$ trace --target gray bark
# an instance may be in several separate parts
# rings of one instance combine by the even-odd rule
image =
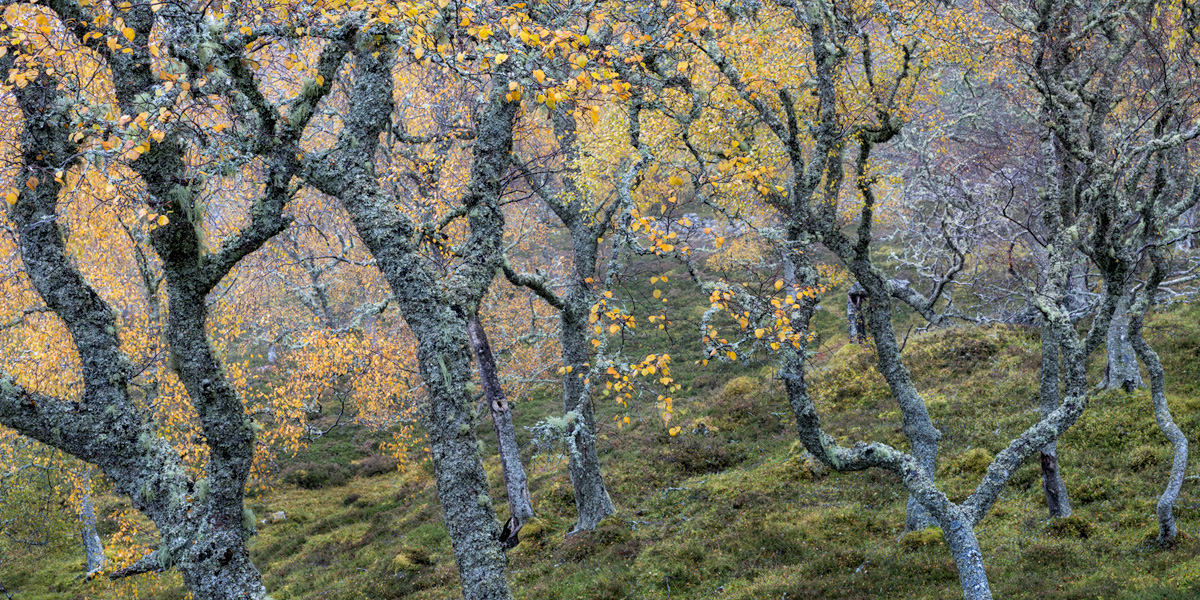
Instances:
[[[968,522],[960,518],[940,519],[944,538],[956,563],[963,595],[966,600],[991,600],[992,596],[988,579],[984,567],[980,548],[972,527]]]
[[[1173,512],[1173,506],[1177,502],[1185,477],[1188,458],[1188,440],[1181,430],[1174,422],[1165,395],[1165,376],[1162,364],[1157,354],[1141,335],[1142,324],[1140,317],[1136,317],[1130,332],[1131,342],[1149,375],[1154,415],[1160,431],[1173,444],[1172,463],[1167,485],[1161,494],[1156,504],[1156,512],[1159,524],[1158,544],[1164,547],[1172,546],[1177,538],[1177,527]]]
[[[498,376],[498,371],[487,335],[478,317],[472,317],[467,324],[472,348],[476,361],[485,399],[488,404],[498,442],[500,461],[506,488],[511,517],[514,521],[510,530],[515,546],[515,536],[523,524],[536,516],[531,504],[527,476],[520,455],[520,449],[517,442],[512,410]]]
[[[1178,533],[1172,508],[1178,499],[1185,478],[1188,458],[1188,439],[1173,420],[1165,394],[1165,373],[1159,356],[1143,337],[1144,317],[1155,304],[1157,291],[1166,275],[1166,264],[1161,248],[1155,245],[1149,251],[1153,269],[1149,280],[1130,311],[1132,315],[1129,333],[1132,346],[1146,368],[1151,381],[1151,395],[1156,422],[1161,432],[1172,443],[1173,459],[1167,485],[1156,503],[1156,513],[1159,524],[1158,544],[1162,547],[1170,547],[1176,542]],[[1148,229],[1147,238],[1156,239],[1155,229]]]
[[[531,184],[540,191],[541,199],[566,227],[571,237],[572,267],[567,277],[567,289],[561,296],[550,289],[543,277],[517,273],[507,265],[504,273],[514,284],[526,286],[560,312],[560,340],[564,370],[562,378],[562,400],[567,426],[565,434],[570,474],[577,512],[577,520],[570,533],[594,530],[602,520],[616,512],[604,482],[596,446],[594,411],[588,379],[589,365],[595,362],[590,343],[588,315],[595,298],[594,285],[587,280],[595,277],[599,258],[599,239],[609,231],[614,212],[623,204],[619,199],[596,215],[588,214],[584,193],[575,183],[575,165],[578,145],[576,125],[570,110],[563,109],[555,113],[553,120],[555,135],[562,150],[566,173],[562,176],[563,196],[572,200],[565,202],[557,195],[545,190],[545,185]],[[631,117],[631,128],[636,141],[637,117],[635,111]],[[628,182],[617,182],[620,187]]]
[[[586,366],[591,356],[586,317],[573,311],[563,311],[561,331],[563,364],[572,366],[572,372],[563,374],[563,409],[568,418],[567,444],[569,455],[569,471],[574,491],[578,519],[572,531],[585,531],[594,530],[601,520],[617,512],[603,481],[596,445],[594,412],[588,384],[580,374],[588,372]]]
[[[891,389],[893,396],[900,408],[903,430],[911,445],[913,454],[930,479],[934,478],[939,441],[941,434],[933,424],[925,404],[901,359],[899,346],[891,322],[891,300],[886,292],[875,291],[871,296],[867,313],[868,328],[875,341],[878,367]],[[906,530],[913,531],[931,526],[933,520],[923,505],[914,497],[910,497],[907,504]]]
[[[98,466],[159,529],[159,548],[136,564],[111,574],[112,578],[175,567],[196,600],[258,600],[267,595],[245,545],[254,528],[243,506],[243,489],[253,455],[254,437],[249,417],[215,357],[206,332],[206,296],[241,258],[258,248],[288,223],[281,213],[289,196],[288,183],[298,168],[298,141],[316,103],[330,90],[330,84],[316,85],[290,105],[287,120],[265,101],[245,63],[243,44],[219,38],[180,5],[163,5],[156,13],[145,3],[122,11],[125,24],[134,34],[127,52],[110,52],[100,36],[84,43],[107,59],[120,110],[127,115],[144,111],[158,84],[148,51],[151,30],[160,25],[165,49],[185,64],[192,76],[218,70],[229,76],[233,86],[253,105],[261,125],[251,149],[266,158],[268,177],[263,195],[254,202],[248,225],[210,253],[198,237],[194,209],[195,191],[187,177],[184,141],[172,133],[130,165],[145,183],[150,208],[169,217],[169,224],[155,228],[150,241],[162,262],[170,305],[165,329],[173,364],[198,414],[209,456],[203,480],[190,481],[177,454],[157,432],[155,423],[128,395],[131,368],[122,354],[113,312],[73,266],[56,219],[59,188],[52,173],[70,168],[80,154],[67,137],[72,130],[66,101],[46,74],[16,93],[27,125],[21,139],[25,165],[24,182],[37,175],[38,184],[27,186],[8,214],[19,229],[19,245],[27,274],[46,304],[66,324],[79,354],[85,387],[79,404],[35,395],[8,381],[0,389],[0,422]],[[51,0],[48,5],[80,40],[91,30],[92,14],[70,0]],[[330,83],[345,51],[345,40],[335,36],[320,56],[318,71]],[[196,52],[203,45],[221,50],[203,60]]]
[[[127,396],[130,368],[122,354],[112,311],[76,270],[66,252],[63,236],[56,219],[59,189],[52,172],[57,168],[70,165],[75,150],[66,138],[70,130],[54,82],[44,75],[15,95],[27,121],[22,140],[26,177],[37,177],[37,186],[23,186],[18,202],[8,213],[19,230],[19,246],[27,274],[44,301],[67,325],[81,360],[85,389],[80,403],[69,403],[32,394],[8,380],[0,391],[0,421],[16,430],[98,466],[115,482],[117,490],[131,497],[135,507],[148,515],[158,528],[162,542],[153,562],[157,568],[178,567],[194,597],[202,600],[265,597],[265,591],[245,549],[240,488],[236,507],[219,504],[226,496],[196,506],[189,501],[191,487],[176,453],[154,430],[154,426]],[[223,454],[233,455],[220,438],[209,437],[210,451],[218,461]],[[127,22],[150,29],[135,13]],[[237,513],[233,523],[221,522],[225,514]],[[224,531],[215,534],[204,525],[216,525]]]
[[[866,324],[863,314],[863,305],[866,300],[866,295],[861,285],[856,282],[851,287],[847,294],[846,314],[848,327],[848,336],[851,343],[862,344],[866,342],[867,338]]]
[[[854,471],[880,467],[898,476],[910,492],[910,501],[919,503],[923,514],[942,528],[943,536],[956,562],[964,598],[971,600],[988,600],[992,598],[988,581],[969,511],[953,504],[936,486],[928,471],[918,458],[880,443],[858,443],[850,448],[840,446],[834,438],[823,431],[815,404],[808,393],[804,370],[806,347],[798,350],[784,350],[781,362],[780,375],[797,423],[799,439],[813,456],[836,471]],[[793,315],[793,325],[805,340],[816,302],[816,298],[807,298],[798,303]],[[806,255],[797,254],[792,258],[798,278],[803,286],[818,282],[816,272]]]
[[[511,600],[506,576],[506,562],[499,541],[499,532],[473,426],[472,400],[467,391],[472,378],[467,322],[498,268],[504,221],[497,205],[503,189],[502,178],[509,164],[516,104],[505,101],[507,80],[498,73],[476,119],[476,141],[465,205],[470,232],[460,254],[461,262],[451,278],[439,280],[421,254],[415,224],[401,213],[377,181],[374,162],[381,133],[389,129],[393,110],[392,56],[396,47],[366,37],[356,45],[348,111],[335,149],[308,166],[307,182],[340,199],[358,233],[374,257],[417,341],[418,370],[426,386],[427,400],[422,417],[429,439],[438,493],[466,600]]]
[[[1130,294],[1122,294],[1106,338],[1106,366],[1104,378],[1100,385],[1104,389],[1121,389],[1129,392],[1145,386],[1138,367],[1138,357],[1133,346],[1130,333]]]
[[[1060,395],[1059,368],[1059,351],[1056,331],[1046,323],[1042,328],[1041,384],[1039,410],[1043,419],[1058,408]],[[1050,517],[1065,517],[1071,515],[1071,509],[1068,494],[1058,465],[1056,441],[1052,441],[1041,449],[1040,458],[1043,488],[1048,510]]]
[[[87,473],[82,479],[82,485],[79,510],[80,533],[85,554],[87,577],[91,577],[103,570],[106,560],[104,553],[102,541],[96,529],[96,517],[92,499],[91,479],[91,473]]]

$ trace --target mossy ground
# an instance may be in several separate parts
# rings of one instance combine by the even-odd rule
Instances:
[[[674,438],[666,434],[652,406],[642,406],[631,426],[616,428],[612,403],[599,402],[599,447],[610,490],[621,512],[592,533],[563,537],[573,523],[573,498],[562,456],[529,457],[533,505],[541,516],[522,530],[520,545],[508,554],[514,595],[527,600],[609,599],[960,598],[953,562],[936,530],[901,536],[906,495],[894,477],[882,472],[836,474],[814,464],[797,444],[788,407],[768,365],[695,365],[683,354],[676,360],[675,375],[685,386],[676,403],[682,432]],[[978,531],[996,598],[1193,598],[1200,594],[1200,493],[1189,479],[1176,509],[1183,538],[1171,551],[1154,548],[1154,504],[1168,474],[1169,446],[1154,424],[1147,392],[1097,394],[1083,418],[1060,442],[1060,460],[1076,516],[1048,523],[1035,464],[1024,465]],[[416,460],[405,470],[371,476],[350,466],[363,457],[363,433],[346,430],[318,443],[297,462],[336,461],[356,475],[343,485],[308,490],[287,485],[251,500],[258,516],[284,510],[288,519],[261,527],[251,549],[275,600],[447,599],[461,596],[427,461]],[[1014,328],[956,328],[912,337],[904,352],[943,437],[938,479],[954,500],[966,497],[992,456],[1035,418],[1039,345],[1035,333]],[[878,440],[904,447],[898,415],[868,348],[844,344],[844,337],[830,332],[821,347],[811,384],[831,432],[847,441]],[[1195,448],[1200,424],[1200,307],[1177,308],[1155,318],[1149,331],[1167,366],[1171,408]],[[68,543],[34,552],[25,560],[5,560],[0,580],[20,600],[131,597],[132,588],[80,581],[82,556]],[[555,389],[546,389],[515,405],[519,430],[559,411]],[[140,598],[182,598],[177,576],[167,576],[154,586],[142,585]],[[500,512],[506,511],[497,460],[486,461]],[[492,429],[482,422],[478,433],[487,439]]]

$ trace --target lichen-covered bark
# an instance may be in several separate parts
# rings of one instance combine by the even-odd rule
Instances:
[[[308,166],[307,182],[340,200],[384,276],[417,343],[418,370],[426,386],[427,400],[422,417],[429,439],[439,498],[457,564],[465,600],[509,600],[511,596],[506,578],[506,562],[499,543],[499,532],[473,426],[472,401],[467,390],[472,378],[467,322],[499,267],[503,225],[499,202],[512,144],[512,131],[517,105],[504,99],[507,82],[497,74],[476,119],[477,135],[468,190],[463,200],[470,231],[454,273],[439,279],[419,250],[414,224],[399,210],[377,181],[373,159],[379,147],[379,135],[390,127],[393,109],[391,64],[395,47],[366,38],[358,40],[350,90],[350,107],[336,147],[321,160]]]
[[[568,229],[571,239],[572,263],[560,313],[560,336],[563,364],[572,368],[562,376],[564,414],[568,420],[567,440],[569,469],[578,517],[572,532],[594,530],[602,520],[617,512],[604,482],[596,446],[596,427],[590,386],[585,375],[589,366],[595,362],[588,332],[590,308],[594,301],[594,284],[599,258],[599,240],[608,229],[616,203],[592,222],[588,213],[582,210],[584,197],[575,182],[578,143],[575,117],[565,109],[554,116],[554,130],[564,153],[567,173],[563,178],[564,194],[578,205],[570,206],[554,198],[549,204]]]
[[[83,37],[91,29],[92,13],[70,0],[50,0],[49,4],[70,31],[107,60],[120,110],[127,115],[150,110],[159,80],[151,70],[150,31],[160,26],[164,47],[184,63],[192,76],[223,72],[256,109],[263,126],[253,150],[268,159],[266,191],[254,204],[248,226],[210,253],[199,240],[189,207],[199,186],[189,180],[183,141],[174,133],[154,145],[130,166],[144,180],[150,208],[169,217],[169,223],[154,230],[150,241],[163,264],[169,304],[165,331],[174,365],[200,418],[209,459],[203,480],[193,482],[184,474],[178,454],[156,433],[155,424],[128,399],[130,369],[119,349],[118,331],[110,309],[89,286],[67,257],[55,213],[59,190],[52,171],[69,168],[78,155],[67,139],[70,130],[65,101],[57,98],[55,84],[46,77],[17,93],[27,123],[22,143],[28,170],[39,179],[9,212],[22,229],[20,247],[27,274],[47,304],[67,325],[80,356],[86,388],[79,406],[36,397],[10,383],[0,394],[0,420],[24,433],[95,464],[156,524],[161,539],[158,550],[112,577],[176,567],[195,599],[261,599],[267,595],[245,545],[254,528],[243,506],[243,489],[253,455],[253,429],[240,400],[216,359],[205,332],[207,295],[237,262],[287,225],[281,211],[289,196],[289,181],[298,169],[298,140],[315,107],[331,85],[316,85],[290,105],[289,120],[277,119],[277,109],[267,105],[243,62],[244,44],[234,39],[214,39],[215,30],[202,24],[199,16],[178,5],[136,5],[122,10],[124,23],[134,34],[127,52],[112,52],[99,37]],[[318,71],[330,81],[347,48],[336,35],[320,56]],[[218,49],[215,54],[201,56],[200,46]]]
[[[499,379],[498,371],[487,335],[478,317],[472,317],[468,323],[468,331],[482,386],[485,400],[488,404],[498,442],[500,461],[506,488],[511,517],[514,521],[511,527],[510,537],[515,536],[520,527],[535,516],[531,503],[527,477],[520,455],[520,449],[517,442],[512,410]]]
[[[1159,524],[1158,544],[1162,547],[1170,547],[1176,542],[1178,531],[1172,508],[1178,499],[1186,474],[1189,444],[1187,438],[1174,421],[1165,394],[1165,371],[1157,353],[1144,338],[1143,332],[1145,316],[1155,303],[1157,291],[1166,275],[1165,261],[1161,249],[1156,245],[1149,252],[1153,267],[1152,273],[1143,290],[1131,308],[1131,320],[1128,334],[1130,342],[1138,357],[1145,366],[1150,379],[1151,395],[1156,422],[1161,432],[1171,442],[1173,451],[1172,463],[1167,484],[1156,504],[1156,513]],[[1147,237],[1157,241],[1154,228],[1149,228]]]
[[[600,239],[609,231],[614,213],[625,203],[625,199],[618,200],[592,214],[586,192],[576,185],[578,142],[575,118],[569,109],[561,109],[552,116],[554,132],[563,156],[564,172],[561,176],[561,195],[546,190],[546,185],[535,184],[543,201],[560,220],[570,235],[572,264],[566,279],[566,288],[561,294],[552,291],[542,277],[516,273],[509,265],[505,267],[506,276],[515,284],[529,287],[560,313],[559,337],[564,371],[562,378],[562,403],[567,426],[565,433],[569,473],[572,484],[578,519],[570,532],[593,531],[602,520],[617,512],[604,481],[596,445],[596,427],[588,373],[596,363],[590,340],[588,319],[595,296]],[[636,146],[637,116],[635,111],[631,116],[631,127]],[[628,182],[618,182],[618,187],[628,187]]]
[[[91,473],[86,473],[82,479],[82,487],[80,491],[79,510],[80,535],[84,549],[86,569],[89,578],[105,568],[106,558],[104,554],[103,543],[96,529],[96,516],[92,498]]]
[[[992,597],[980,550],[973,529],[974,523],[966,510],[953,504],[936,486],[925,467],[918,458],[880,443],[859,443],[850,448],[840,446],[834,438],[823,431],[815,404],[808,392],[805,374],[805,355],[807,348],[803,346],[798,350],[785,350],[781,359],[779,375],[783,381],[788,400],[796,419],[798,438],[812,455],[836,471],[853,471],[875,468],[885,469],[899,477],[911,494],[911,500],[920,503],[923,514],[942,529],[943,536],[956,562],[964,598],[971,600],[988,600]],[[819,282],[816,270],[804,254],[796,253],[788,255],[798,281],[807,286]],[[797,332],[806,337],[816,304],[817,298],[807,298],[798,302],[792,316]]]
[[[1041,350],[1040,397],[1039,410],[1043,419],[1058,407],[1060,395],[1059,366],[1059,351],[1056,331],[1051,327],[1045,324],[1042,328]],[[1052,441],[1040,450],[1040,459],[1043,488],[1050,517],[1065,517],[1070,515],[1071,511],[1068,494],[1058,466],[1056,441]]]
[[[564,310],[560,321],[563,364],[573,368],[563,376],[563,409],[568,418],[567,440],[570,476],[575,495],[577,521],[571,531],[593,531],[603,519],[615,513],[616,509],[605,486],[596,447],[594,411],[588,383],[579,373],[586,373],[591,356],[586,314],[576,310]]]
[[[70,140],[66,104],[60,101],[55,83],[43,73],[37,81],[15,92],[26,121],[21,140],[24,166],[19,201],[9,209],[9,217],[19,230],[19,249],[26,274],[47,305],[66,324],[80,358],[84,387],[81,402],[72,403],[32,394],[7,379],[0,387],[0,422],[42,442],[100,467],[120,492],[129,496],[134,504],[155,522],[164,538],[164,557],[185,544],[190,535],[188,483],[177,454],[156,434],[153,424],[136,408],[127,395],[130,367],[120,350],[117,326],[111,310],[80,274],[67,254],[57,215],[60,187],[53,173],[59,168],[70,167],[78,154]]]
[[[1165,373],[1158,355],[1142,336],[1142,317],[1134,317],[1129,333],[1132,345],[1138,356],[1146,367],[1150,380],[1151,393],[1155,418],[1161,432],[1172,444],[1172,462],[1168,482],[1156,504],[1156,512],[1159,524],[1158,542],[1160,546],[1168,547],[1174,544],[1178,534],[1176,522],[1173,513],[1173,507],[1178,498],[1185,478],[1188,458],[1188,440],[1173,419],[1165,395]]]
[[[1130,329],[1130,294],[1122,294],[1106,337],[1106,366],[1104,378],[1100,385],[1106,389],[1120,389],[1131,393],[1134,389],[1145,387],[1138,365],[1138,356],[1133,346]]]

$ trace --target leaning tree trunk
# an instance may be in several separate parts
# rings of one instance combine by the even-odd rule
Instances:
[[[68,403],[34,395],[9,381],[0,387],[0,422],[99,467],[157,527],[161,539],[158,551],[135,565],[138,572],[177,567],[196,600],[258,600],[267,596],[257,571],[249,561],[238,474],[216,475],[213,468],[242,460],[241,450],[251,451],[253,439],[239,401],[232,413],[222,414],[217,404],[205,404],[192,387],[187,391],[201,416],[210,453],[209,473],[213,475],[207,501],[193,497],[178,453],[156,433],[156,426],[128,396],[130,365],[120,351],[120,338],[112,309],[90,286],[69,257],[57,213],[60,187],[52,173],[73,160],[65,122],[58,113],[57,84],[44,75],[15,95],[27,121],[21,143],[28,175],[42,175],[23,181],[21,196],[8,215],[17,227],[22,262],[32,284],[49,307],[66,325],[80,358],[84,388],[80,400]],[[207,348],[202,311],[190,316],[189,307],[171,303],[171,319],[193,319],[197,324],[193,331],[181,332],[178,323],[169,323],[173,354],[188,354],[198,346]],[[147,35],[153,20],[148,6],[127,11],[127,23],[138,28],[138,35]],[[225,428],[209,428],[216,421],[245,425],[248,437],[243,444],[225,438]],[[204,388],[210,388],[223,379],[217,366],[196,374]],[[141,158],[146,161],[178,147],[166,141]],[[197,280],[175,281],[190,290],[201,285]],[[174,174],[184,171],[181,161],[162,171]],[[148,188],[155,192],[152,178],[146,178]],[[138,168],[158,164],[143,161]]]
[[[1047,322],[1042,326],[1042,354],[1040,400],[1039,410],[1043,419],[1058,407],[1060,396],[1059,379],[1059,347],[1057,334],[1052,326]],[[1052,441],[1040,450],[1043,487],[1048,510],[1050,517],[1066,517],[1072,513],[1067,491],[1059,469],[1057,454],[1057,441]]]
[[[1173,458],[1170,476],[1166,487],[1157,501],[1156,510],[1160,529],[1157,542],[1164,548],[1173,545],[1177,537],[1177,528],[1172,508],[1179,496],[1185,475],[1188,457],[1188,440],[1173,420],[1165,395],[1165,381],[1164,370],[1158,355],[1142,336],[1142,325],[1140,317],[1135,317],[1130,333],[1132,345],[1146,368],[1151,382],[1151,392],[1155,417],[1161,432],[1171,442],[1173,449]]]
[[[453,291],[431,271],[415,237],[415,226],[381,187],[373,163],[382,133],[390,128],[393,109],[393,56],[396,49],[388,40],[367,38],[356,45],[349,105],[336,149],[308,172],[308,183],[340,199],[364,244],[369,248],[417,342],[418,369],[427,390],[423,419],[428,438],[438,495],[456,562],[465,600],[511,600],[499,531],[474,429],[473,406],[467,388],[472,379],[467,319],[495,276],[503,232],[503,216],[498,207],[512,142],[512,131],[517,105],[507,101],[503,78],[497,78],[477,119],[477,132],[468,193],[463,203],[473,207],[466,213],[470,231]]]
[[[928,477],[934,480],[940,432],[933,423],[926,406],[901,359],[899,346],[891,322],[891,300],[886,290],[886,282],[875,280],[874,285],[866,286],[869,296],[867,303],[867,325],[876,346],[877,364],[900,408],[903,431],[911,446],[913,454]],[[934,519],[915,497],[909,496],[906,511],[906,530],[912,531],[926,528],[935,524]],[[870,273],[865,267],[859,270],[864,276]]]
[[[506,580],[506,563],[499,540],[499,532],[479,451],[478,440],[473,431],[472,400],[466,392],[470,378],[470,354],[465,342],[468,334],[465,319],[454,320],[450,307],[431,306],[429,312],[438,313],[439,320],[424,320],[423,326],[412,326],[418,342],[418,357],[421,375],[426,383],[429,398],[425,424],[428,433],[439,499],[457,563],[464,595],[467,600],[510,600],[512,596]],[[417,322],[410,313],[409,324]]]
[[[1122,389],[1128,392],[1145,386],[1138,367],[1137,356],[1132,344],[1130,334],[1130,293],[1125,293],[1120,299],[1112,318],[1106,339],[1106,350],[1107,360],[1104,380],[1100,384],[1103,389]]]
[[[602,475],[596,445],[594,411],[588,383],[584,375],[589,357],[586,317],[574,312],[569,307],[563,311],[561,321],[562,356],[564,365],[571,367],[563,376],[563,409],[568,421],[566,438],[569,456],[569,470],[574,491],[578,519],[572,532],[594,530],[603,519],[615,513],[616,509],[608,493]]]
[[[534,518],[535,514],[531,504],[527,475],[521,460],[511,408],[498,376],[498,371],[486,332],[477,316],[469,319],[468,328],[473,352],[475,356],[485,398],[491,413],[494,429],[498,440],[499,454],[512,520],[508,527],[509,538],[501,541],[505,546],[515,545],[517,533],[523,524]]]

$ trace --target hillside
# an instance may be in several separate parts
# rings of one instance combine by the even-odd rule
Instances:
[[[530,456],[531,495],[540,518],[522,529],[520,545],[508,554],[514,593],[523,599],[643,599],[960,598],[953,562],[935,530],[900,537],[906,493],[884,472],[835,474],[813,465],[797,445],[789,409],[767,366],[700,366],[680,360],[676,373],[685,386],[677,403],[682,433],[671,438],[647,405],[629,427],[615,428],[611,404],[599,401],[600,450],[611,492],[621,511],[594,533],[563,538],[573,521],[574,506],[563,456]],[[1183,540],[1170,552],[1154,549],[1154,502],[1166,478],[1170,448],[1155,426],[1147,392],[1098,394],[1082,419],[1060,442],[1060,458],[1076,515],[1048,524],[1035,465],[1024,466],[978,532],[997,598],[1192,598],[1200,587],[1199,492],[1188,484],[1176,509]],[[275,600],[436,599],[460,597],[456,572],[433,489],[429,462],[418,457],[401,473],[373,453],[370,433],[342,427],[293,459],[290,479],[318,489],[286,484],[250,501],[259,518],[282,510],[285,520],[261,526],[251,549]],[[1033,332],[1012,328],[955,328],[913,336],[904,352],[944,437],[938,477],[957,500],[966,495],[992,455],[1034,419],[1039,342]],[[824,343],[811,379],[832,430],[849,440],[875,439],[902,446],[898,415],[868,351],[835,335]],[[130,597],[167,599],[185,597],[176,575],[134,586],[81,582],[82,555],[71,545],[38,550],[19,560],[6,560],[0,580],[17,600]],[[1174,417],[1195,445],[1200,424],[1200,308],[1192,306],[1159,314],[1148,333],[1165,360]],[[555,390],[547,389],[515,406],[519,431],[558,410]],[[498,508],[505,510],[497,460],[486,461]],[[329,462],[337,465],[298,477],[297,468]],[[116,499],[101,501],[101,512],[120,507]],[[479,433],[488,440],[491,425],[483,421]]]

